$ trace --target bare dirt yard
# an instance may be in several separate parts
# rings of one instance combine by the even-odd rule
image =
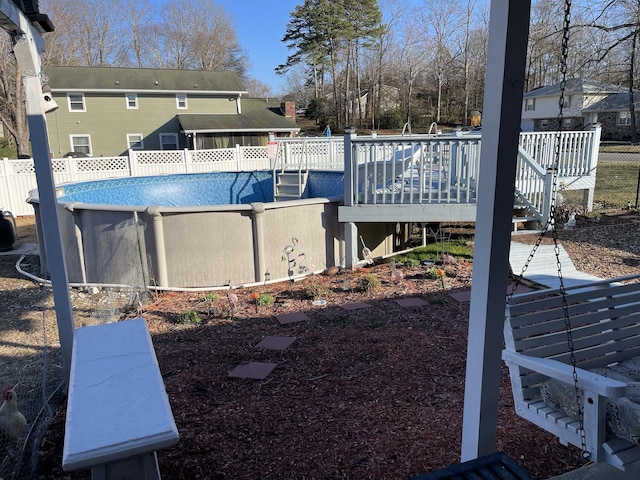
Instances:
[[[303,280],[210,294],[187,292],[154,294],[140,310],[122,315],[126,318],[141,315],[148,323],[181,440],[176,446],[157,452],[163,479],[403,479],[458,462],[460,453],[469,303],[451,295],[470,290],[473,264],[465,260],[445,265],[444,285],[429,275],[427,266],[400,267],[405,278],[393,281],[390,263],[379,264],[353,272],[311,276]],[[640,227],[630,215],[606,215],[597,220],[579,218],[575,230],[558,230],[561,242],[579,269],[604,278],[636,273],[640,264]],[[502,378],[496,445],[538,479],[545,479],[583,465],[578,449],[562,447],[555,438],[515,416],[506,368],[494,373]],[[15,258],[0,256],[0,293],[13,306],[3,313],[3,342],[15,331],[15,322],[24,321],[25,313],[34,309],[38,289],[14,270]],[[63,472],[60,466],[63,441],[65,405],[60,405],[38,449],[38,479],[89,479],[90,471]],[[265,380],[255,380],[228,377],[233,368],[248,362],[270,362],[278,364]],[[258,348],[258,344],[267,336],[296,337],[291,346],[282,351]],[[303,311],[309,319],[282,325],[277,315]],[[422,306],[402,307],[397,300],[416,298],[425,301]],[[268,305],[257,305],[259,294],[270,294],[275,301]],[[185,312],[196,312],[202,323],[189,323]],[[343,306],[357,302],[368,304],[368,308],[348,310]],[[521,235],[516,240],[533,244],[533,235]],[[372,282],[370,275],[378,279],[379,287],[366,289]],[[327,301],[325,305],[313,305],[313,296]],[[86,303],[77,308],[88,312]],[[21,229],[30,228],[26,220]]]

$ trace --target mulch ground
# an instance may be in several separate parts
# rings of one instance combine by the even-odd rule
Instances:
[[[428,267],[401,267],[404,279],[393,281],[390,264],[380,264],[353,272],[314,276],[295,283],[285,282],[257,288],[218,292],[217,300],[200,293],[164,293],[153,297],[142,313],[149,326],[181,440],[176,446],[157,452],[163,479],[402,479],[460,462],[469,304],[455,299],[449,294],[470,289],[472,266],[468,261],[445,265],[445,286],[428,275]],[[583,464],[578,449],[560,446],[557,439],[515,415],[507,372],[501,369],[502,390],[498,402],[497,450],[503,450],[539,480],[572,470]],[[637,247],[598,246],[592,225],[585,224],[584,238],[573,243],[566,232],[562,245],[577,256],[575,263],[583,266],[585,256],[620,258],[618,273],[627,274],[639,257]],[[64,405],[54,419],[42,444],[39,479],[90,479],[90,471],[64,473],[60,468],[64,429]],[[248,362],[268,362],[278,364],[264,380],[232,378],[228,372]],[[599,223],[595,228],[614,228],[630,240],[639,234],[637,225],[623,220]],[[295,341],[283,351],[257,347],[268,336],[295,337]],[[294,312],[304,312],[309,319],[282,325],[277,316]],[[199,324],[180,324],[180,316],[193,309],[203,321]],[[270,293],[276,300],[272,305],[256,307],[255,294]],[[403,308],[397,300],[419,297],[426,305]],[[363,287],[366,276],[374,276],[381,285],[367,291]],[[369,308],[346,309],[342,306],[356,302],[369,304]],[[326,301],[325,305],[313,305],[312,293]],[[531,236],[521,236],[518,241],[535,241]],[[610,237],[612,233],[602,229],[602,237]]]

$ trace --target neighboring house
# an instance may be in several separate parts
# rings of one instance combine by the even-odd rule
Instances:
[[[350,113],[353,120],[360,120],[360,114],[363,120],[372,118],[372,109],[376,101],[374,92],[368,90],[363,92],[359,99],[353,100],[350,104]],[[400,105],[400,92],[398,88],[387,85],[382,85],[380,89],[380,113],[383,114],[398,109]]]
[[[581,129],[592,122],[585,117],[584,110],[589,107],[613,94],[620,92],[620,87],[579,79],[567,79],[564,96],[563,117],[563,129]],[[524,94],[521,127],[523,131],[551,131],[558,130],[559,101],[561,90],[561,83],[538,88]]]
[[[591,123],[600,123],[602,127],[602,138],[606,140],[629,140],[631,137],[631,121],[630,98],[629,91],[610,95],[604,99],[584,109],[585,118]],[[640,94],[634,92],[634,106],[636,129],[640,124]]]
[[[172,70],[102,67],[50,67],[45,69],[52,95],[59,108],[47,115],[49,142],[53,157],[59,157],[71,152],[93,156],[112,156],[124,154],[128,149],[158,150],[216,148],[252,145],[266,145],[270,133],[277,136],[290,136],[300,131],[295,123],[295,105],[282,105],[288,111],[286,116],[278,102],[244,98],[246,91],[237,74],[232,72]]]

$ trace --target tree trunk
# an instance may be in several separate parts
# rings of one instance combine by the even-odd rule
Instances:
[[[15,131],[12,133],[16,142],[18,156],[25,155],[30,155],[30,147],[28,126],[27,125],[26,112],[24,107],[25,103],[21,74],[18,68],[16,68],[15,77],[15,108],[14,112],[15,126],[14,124]]]
[[[634,93],[634,78],[635,70],[634,72],[635,52],[636,48],[638,31],[636,30],[632,38],[632,44],[630,60],[629,75],[629,105],[630,117],[631,139],[631,143],[636,145],[637,141],[636,120],[635,114]]]

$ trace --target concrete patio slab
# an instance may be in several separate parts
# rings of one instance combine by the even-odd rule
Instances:
[[[14,249],[4,251],[0,251],[0,255],[39,255],[39,248],[38,244],[34,243],[22,243],[18,240],[14,245]]]
[[[228,374],[229,377],[237,378],[258,379],[265,379],[273,370],[277,365],[276,363],[264,362],[248,362],[248,363],[239,365]]]
[[[410,297],[412,298],[408,298],[400,299],[396,300],[396,303],[403,307],[415,307],[428,305],[428,302],[420,298],[414,297]]]
[[[284,351],[296,341],[296,337],[276,336],[266,336],[263,340],[256,345],[256,349],[257,348],[272,350]]]
[[[291,313],[283,314],[276,316],[279,323],[282,325],[300,322],[309,320],[309,317],[305,313],[301,312],[295,312]]]

